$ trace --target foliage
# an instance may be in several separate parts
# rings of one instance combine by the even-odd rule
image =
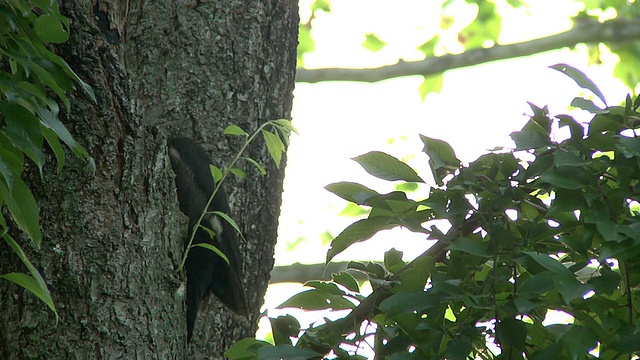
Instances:
[[[87,160],[94,166],[92,160],[85,149],[77,143],[59,119],[59,106],[52,94],[63,104],[68,115],[70,108],[70,102],[66,94],[75,88],[74,82],[80,85],[87,94],[95,101],[92,89],[76,75],[65,61],[47,48],[44,43],[62,43],[68,39],[69,21],[60,14],[57,1],[39,1],[13,0],[0,3],[0,116],[0,201],[11,215],[12,220],[38,248],[42,238],[37,204],[29,188],[21,178],[25,168],[25,155],[33,162],[42,176],[46,158],[43,148],[45,140],[56,158],[58,173],[63,168],[65,153],[60,141],[64,142],[76,155]],[[57,314],[45,282],[42,277],[26,256],[19,245],[9,234],[12,225],[0,213],[0,230],[4,239],[26,267],[30,274],[17,273],[5,274],[0,277],[12,281],[33,293],[44,302]]]
[[[224,135],[244,137],[245,141],[228,166],[222,169],[214,165],[210,165],[211,175],[213,179],[215,186],[194,228],[202,228],[209,233],[212,238],[215,234],[213,229],[208,228],[202,224],[203,219],[209,214],[217,216],[228,223],[242,236],[243,236],[238,225],[229,215],[219,211],[208,212],[207,210],[218,192],[223,182],[230,173],[241,179],[246,178],[246,172],[242,169],[236,166],[240,160],[245,160],[259,171],[262,176],[266,175],[266,169],[254,159],[242,156],[249,145],[261,134],[269,153],[276,167],[280,167],[282,158],[285,153],[288,143],[290,132],[296,132],[296,130],[292,125],[290,120],[285,119],[269,120],[262,124],[254,133],[250,135],[240,127],[234,124],[224,128]],[[191,236],[188,242],[181,262],[175,272],[181,271],[185,264],[190,249],[196,246],[203,247],[214,252],[221,257],[229,264],[229,260],[221,250],[210,244],[205,243],[193,244],[193,242],[196,232],[191,230]]]
[[[334,274],[331,281],[308,281],[310,289],[294,296],[280,306],[311,310],[341,311],[331,319],[324,318],[305,329],[290,315],[270,319],[275,344],[246,339],[232,347],[225,355],[233,359],[317,359],[322,357],[360,359],[373,351],[378,359],[579,359],[600,357],[608,360],[640,355],[640,289],[640,181],[640,140],[636,131],[640,126],[640,97],[628,97],[624,105],[594,110],[590,121],[582,124],[569,115],[550,116],[546,109],[531,105],[533,114],[523,128],[511,135],[517,147],[510,151],[494,150],[463,167],[450,146],[444,142],[421,135],[435,182],[426,199],[414,200],[401,191],[382,194],[356,183],[344,182],[329,185],[326,189],[357,205],[371,208],[368,217],[351,225],[334,239],[326,261],[356,242],[364,241],[380,230],[401,226],[439,241],[426,252],[410,260],[393,248],[386,252],[383,264],[350,262],[349,269],[366,274],[373,291],[367,297],[349,272]],[[355,158],[372,176],[391,181],[423,182],[414,171],[394,158],[376,153],[376,167],[370,166],[370,154]],[[551,67],[570,76],[581,86],[600,97],[599,89],[579,71],[561,63]],[[550,313],[563,311],[570,320],[555,324]],[[579,99],[573,103],[586,104],[591,100]]]
[[[441,91],[443,80],[443,72],[454,67],[476,65],[482,62],[497,60],[490,57],[483,59],[483,54],[477,50],[496,48],[504,32],[503,20],[511,15],[527,12],[534,14],[546,5],[533,1],[511,0],[506,1],[478,0],[449,0],[440,2],[440,26],[430,32],[423,30],[431,28],[428,23],[416,27],[416,39],[427,37],[415,44],[415,49],[424,54],[425,61],[399,61],[394,65],[386,65],[379,68],[380,72],[376,76],[372,69],[353,69],[352,75],[346,78],[364,82],[369,77],[377,81],[398,75],[398,71],[389,71],[394,67],[400,68],[409,63],[416,65],[423,62],[424,66],[414,66],[401,76],[410,75],[425,76],[419,90],[423,100],[427,94]],[[518,49],[529,49],[521,54],[503,55],[496,58],[499,60],[510,57],[526,55],[567,47],[575,48],[576,44],[587,43],[590,64],[599,64],[606,61],[611,51],[620,58],[615,67],[615,75],[633,89],[640,81],[637,70],[640,65],[640,44],[636,41],[625,41],[621,35],[634,27],[640,20],[640,8],[635,1],[607,0],[590,1],[585,0],[573,2],[567,1],[553,6],[570,6],[578,10],[574,16],[568,19],[573,22],[575,32],[567,31],[566,43],[557,41],[552,48],[539,49],[533,41],[523,41],[518,43]],[[311,3],[311,18],[302,20],[300,27],[300,44],[298,50],[298,67],[304,67],[303,54],[315,52],[315,44],[313,36],[313,20],[322,13],[331,13],[330,3],[325,0],[317,0]],[[354,31],[361,31],[362,47],[372,52],[378,52],[385,48],[393,48],[391,41],[387,41],[383,35],[386,31],[385,27],[381,27],[379,35],[370,27],[360,30],[354,25]],[[601,28],[600,33],[611,33],[616,35],[609,37],[603,37],[603,44],[589,36],[582,37],[581,25],[586,25],[590,28]],[[345,80],[345,69],[310,69],[310,73],[316,70],[335,70],[333,76],[327,71],[323,72],[319,80],[314,78],[313,82],[318,81]],[[436,66],[436,61],[428,62],[440,57],[444,59],[448,55],[448,65]],[[545,28],[547,20],[542,18],[540,26]],[[606,25],[617,22],[617,28],[611,28]],[[434,67],[442,70],[431,72]],[[397,6],[391,3],[384,6]],[[354,76],[360,70],[362,74]],[[461,62],[466,65],[455,65]]]

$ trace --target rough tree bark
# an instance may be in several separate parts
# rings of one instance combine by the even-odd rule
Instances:
[[[244,281],[251,313],[249,320],[233,316],[213,296],[197,321],[192,344],[186,345],[184,273],[174,274],[183,252],[182,240],[186,233],[186,218],[179,210],[166,149],[166,138],[177,135],[194,137],[223,165],[240,147],[240,140],[223,137],[222,128],[235,123],[251,133],[265,120],[290,117],[295,71],[298,18],[297,1],[181,1],[167,2],[112,0],[89,1],[73,0],[61,2],[62,11],[72,22],[71,41],[56,50],[96,92],[97,104],[78,91],[72,98],[72,110],[67,123],[77,140],[89,150],[97,165],[94,174],[84,162],[69,156],[61,175],[56,175],[53,160],[43,180],[32,175],[32,186],[40,207],[44,237],[41,250],[27,249],[28,254],[47,280],[61,319],[57,324],[51,312],[35,297],[7,281],[0,281],[0,358],[81,358],[221,358],[227,347],[240,338],[254,334],[273,262],[283,174],[272,165],[262,141],[253,144],[247,155],[267,166],[269,173],[264,177],[247,165],[248,179],[226,183],[234,218],[243,229],[247,242],[240,245],[244,263]],[[24,270],[5,245],[1,247],[0,273]]]

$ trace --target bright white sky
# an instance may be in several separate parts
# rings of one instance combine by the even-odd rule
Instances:
[[[424,179],[430,178],[418,133],[450,142],[460,159],[468,163],[495,146],[513,146],[508,134],[521,128],[527,118],[522,114],[529,113],[528,100],[540,107],[547,105],[554,114],[570,111],[567,107],[573,97],[583,94],[574,81],[547,67],[557,63],[567,63],[584,71],[602,90],[610,104],[620,103],[629,90],[619,81],[611,79],[615,59],[599,67],[589,67],[586,52],[578,53],[565,49],[531,57],[498,62],[446,72],[442,93],[429,95],[422,103],[418,90],[422,77],[410,77],[388,80],[373,84],[341,82],[296,85],[292,119],[300,135],[293,135],[288,153],[283,203],[276,254],[276,266],[297,262],[318,264],[324,261],[328,244],[322,242],[321,235],[327,231],[336,236],[355,219],[337,216],[347,202],[323,189],[328,184],[340,181],[359,182],[381,192],[393,191],[393,184],[376,181],[349,158],[374,150],[385,151],[399,158],[407,159]],[[313,24],[316,51],[305,56],[306,67],[370,67],[396,63],[400,59],[410,61],[422,58],[415,48],[428,40],[440,22],[440,2],[419,0],[390,1],[376,0],[332,0],[332,13],[319,13]],[[521,41],[567,30],[572,25],[568,18],[581,8],[575,1],[535,0],[534,6],[504,13],[501,43]],[[423,236],[402,231],[388,231],[367,242],[355,245],[335,259],[382,260],[384,252],[392,246],[405,252],[405,259],[412,258],[431,245]],[[267,293],[266,307],[271,309],[287,299],[299,286],[285,288],[279,284]],[[390,45],[378,53],[372,53],[361,47],[365,33],[373,32]],[[464,16],[467,7],[461,2],[447,11],[454,17]],[[308,18],[309,0],[301,0],[301,18]],[[451,45],[446,51],[462,51]],[[292,245],[300,238],[305,239],[292,249]]]

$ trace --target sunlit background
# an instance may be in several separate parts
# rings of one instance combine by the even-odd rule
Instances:
[[[579,119],[579,111],[567,108],[572,99],[584,93],[572,80],[547,67],[557,63],[566,63],[582,70],[601,88],[609,104],[620,103],[630,90],[620,81],[613,78],[613,69],[618,57],[611,55],[600,65],[590,65],[586,46],[576,51],[564,49],[529,57],[502,61],[446,72],[440,93],[430,93],[423,101],[419,92],[422,76],[398,78],[375,83],[329,82],[314,84],[297,83],[294,95],[293,122],[300,134],[292,136],[288,152],[283,202],[276,253],[276,266],[299,262],[307,264],[323,263],[331,239],[354,221],[354,217],[340,216],[348,203],[323,189],[328,184],[340,181],[359,182],[380,192],[394,191],[394,184],[375,180],[350,158],[375,150],[384,151],[409,163],[427,181],[431,180],[418,134],[445,140],[452,145],[458,157],[465,163],[498,146],[513,147],[509,134],[521,128],[527,119],[524,115],[530,113],[528,101],[540,107],[548,106],[552,114],[571,112]],[[330,13],[315,13],[312,34],[317,49],[305,55],[304,64],[307,68],[336,67],[375,67],[393,64],[399,60],[412,61],[424,59],[424,55],[415,49],[439,31],[441,22],[450,17],[457,19],[453,26],[465,27],[474,18],[475,8],[461,1],[442,14],[440,1],[332,0]],[[503,20],[500,44],[520,42],[569,30],[572,25],[570,18],[583,8],[575,1],[531,1],[531,6],[514,9],[497,0]],[[405,259],[412,259],[432,245],[423,235],[400,230],[384,231],[367,242],[358,244],[336,257],[335,261],[354,260],[382,260],[385,251],[392,247],[405,252]],[[304,328],[320,317],[316,314],[301,315],[302,311],[273,309],[303,287],[299,284],[275,284],[269,287],[264,308],[272,315],[287,313],[297,316]],[[374,33],[389,44],[379,52],[371,52],[362,46],[366,33]],[[439,53],[456,53],[464,50],[455,39],[446,39]],[[309,18],[311,0],[301,0],[300,15],[303,21]],[[269,328],[262,323],[258,337],[264,337]],[[426,187],[417,191],[416,196],[428,193]]]

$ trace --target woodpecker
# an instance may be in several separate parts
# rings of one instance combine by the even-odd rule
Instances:
[[[200,304],[212,293],[229,309],[238,315],[247,316],[248,312],[245,296],[241,280],[241,270],[236,231],[228,222],[211,212],[217,211],[230,215],[230,210],[226,195],[221,187],[208,207],[205,207],[215,188],[215,183],[210,170],[211,159],[202,146],[192,139],[184,137],[175,137],[168,140],[168,152],[175,178],[179,208],[189,219],[189,231],[185,243],[185,249],[188,253],[185,265],[187,280],[187,340],[191,339]],[[195,230],[192,244],[205,243],[211,244],[223,252],[228,259],[229,264],[220,256],[209,249],[197,246],[187,249],[188,242]],[[206,209],[206,213],[199,227],[194,228],[201,215]],[[213,231],[214,236],[208,231],[202,228],[203,226]]]

